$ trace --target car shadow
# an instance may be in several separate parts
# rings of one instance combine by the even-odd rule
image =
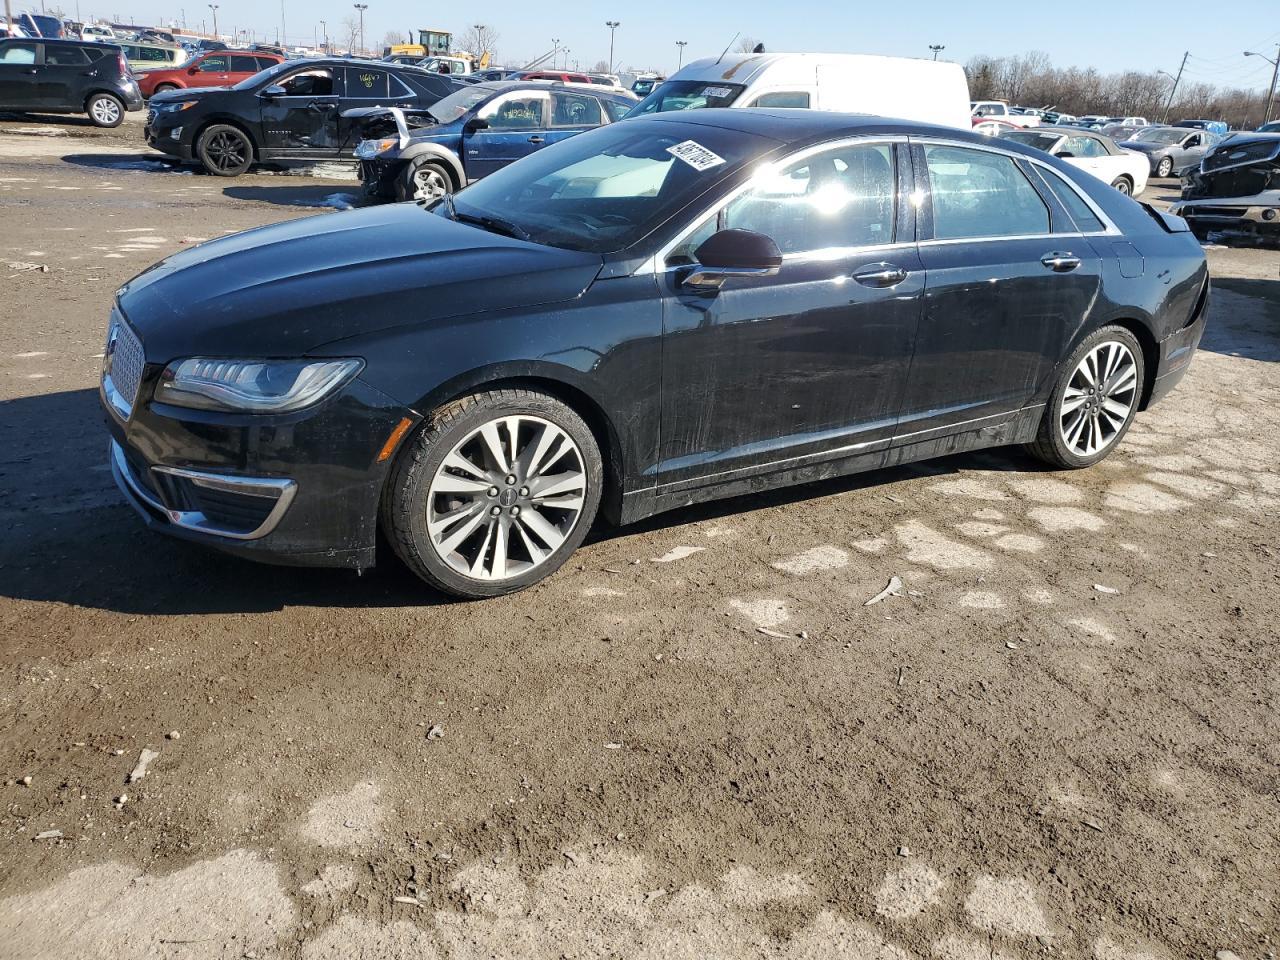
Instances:
[[[1280,279],[1216,278],[1212,280],[1214,290],[1207,325],[1201,341],[1201,349],[1225,355],[1269,362],[1280,361]],[[1222,291],[1250,299],[1243,309],[1233,302],[1228,309],[1222,309]]]
[[[134,152],[108,153],[94,153],[82,154],[66,154],[61,158],[63,162],[83,167],[106,170],[133,170],[185,175],[203,174],[203,171],[193,166],[183,165],[171,158],[166,158],[159,154],[145,154]]]
[[[325,184],[298,184],[284,183],[268,185],[241,185],[229,186],[222,191],[224,196],[233,199],[253,201],[285,206],[324,208],[339,210],[351,209],[364,205],[359,185],[341,181]]]

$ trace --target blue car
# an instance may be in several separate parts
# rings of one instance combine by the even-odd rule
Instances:
[[[358,124],[363,138],[355,151],[367,197],[426,202],[452,192],[550,144],[622,119],[636,102],[633,97],[583,85],[529,81],[494,81],[471,85],[437,102],[428,109],[409,110],[379,107],[350,110],[342,115]]]

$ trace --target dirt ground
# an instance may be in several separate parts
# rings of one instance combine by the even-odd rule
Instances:
[[[96,391],[106,314],[115,287],[155,260],[199,239],[342,205],[356,183],[258,174],[230,181],[172,171],[139,152],[137,116],[120,131],[51,138],[14,134],[36,120],[0,121],[0,782],[0,958],[776,958],[1176,960],[1180,958],[1274,958],[1280,938],[1280,641],[1280,252],[1212,248],[1213,314],[1201,351],[1179,391],[1141,417],[1115,455],[1088,472],[1050,473],[1017,451],[990,451],[671,514],[633,528],[601,532],[550,582],[520,595],[478,603],[445,603],[390,560],[366,575],[259,567],[147,533],[111,484]],[[126,783],[143,750],[158,751],[143,780]],[[903,594],[864,606],[896,574]]]

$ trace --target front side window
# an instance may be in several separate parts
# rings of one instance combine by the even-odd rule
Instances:
[[[1042,199],[1011,157],[979,150],[941,145],[927,145],[924,149],[932,196],[934,239],[954,239],[1033,235],[1046,235],[1050,233],[1049,211]]]
[[[806,109],[810,107],[810,95],[806,92],[788,92],[779,91],[762,94],[750,106],[765,108],[793,108]]]
[[[552,127],[563,127],[597,126],[602,123],[600,104],[593,96],[558,92],[552,95]]]
[[[345,68],[345,97],[353,99],[366,99],[387,98],[389,94],[389,85],[388,74],[381,71],[364,68]]]
[[[0,52],[0,63],[17,64],[34,64],[36,60],[37,48],[35,44],[19,43],[13,43],[5,46]]]
[[[719,228],[751,230],[771,237],[785,256],[823,250],[891,243],[893,238],[895,183],[893,157],[890,146],[861,144],[833,149],[770,173],[725,207]]]
[[[210,72],[217,73],[228,72],[229,68],[229,58],[226,56],[209,56],[200,63],[198,68],[199,72]]]
[[[333,78],[332,71],[328,69],[311,69],[292,74],[279,84],[284,88],[286,96],[331,96],[333,92]]]
[[[519,130],[544,128],[546,124],[545,111],[548,95],[539,90],[528,94],[516,94],[502,98],[495,103],[487,106],[481,111],[480,116],[488,121],[490,130]]]

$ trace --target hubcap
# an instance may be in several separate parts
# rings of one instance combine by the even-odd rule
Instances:
[[[415,187],[414,200],[420,203],[426,203],[445,195],[448,191],[449,185],[439,171],[429,168],[423,168],[414,171],[413,175]]]
[[[119,117],[119,109],[113,101],[103,98],[94,102],[92,109],[93,114],[96,120],[103,123],[112,123]]]
[[[1133,412],[1138,396],[1137,363],[1128,347],[1116,341],[1108,341],[1100,344],[1088,352],[1076,368],[1066,387],[1060,409],[1060,434],[1067,447],[1078,457],[1092,457],[1112,444]]]
[[[207,155],[216,168],[222,170],[234,169],[244,164],[246,158],[244,142],[238,137],[228,132],[221,132],[216,134],[209,140],[206,150]]]
[[[431,543],[438,556],[458,573],[480,580],[499,581],[517,577],[545,562],[565,541],[581,517],[588,485],[581,450],[567,433],[542,417],[511,416],[492,420],[469,434],[448,453],[432,480],[428,494],[427,528]]]

